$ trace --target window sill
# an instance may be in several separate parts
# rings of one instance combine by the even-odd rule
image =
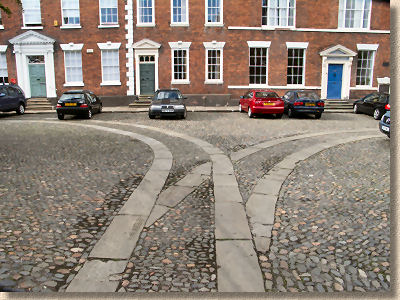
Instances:
[[[104,28],[102,29],[109,28],[118,28],[120,27],[119,24],[112,24],[108,25],[104,24],[102,24],[97,27],[99,28]]]
[[[140,24],[136,24],[136,27],[155,27],[155,23],[151,23],[145,24],[147,23],[142,23]]]
[[[171,83],[172,84],[178,85],[181,84],[190,84],[190,81],[188,80],[184,80],[180,81],[176,80],[172,80]]]
[[[204,81],[204,84],[223,84],[224,83],[223,80],[217,80],[213,81],[208,80]]]
[[[0,30],[4,29],[4,26],[2,25],[0,25]]]
[[[82,82],[69,82],[71,83],[66,83],[62,86],[67,87],[80,87],[84,86],[84,83]]]
[[[356,87],[350,87],[350,90],[377,90],[378,88],[379,87],[374,87],[371,85],[367,85],[363,86],[359,85],[354,86]]]
[[[293,26],[270,26],[262,25],[261,28],[263,30],[284,30],[282,31],[288,30],[292,30],[296,28]]]
[[[109,82],[104,82],[100,83],[100,86],[121,86],[121,82],[119,81],[111,81]]]
[[[209,27],[222,27],[225,25],[222,23],[205,23],[204,26]]]
[[[171,22],[170,27],[189,27],[189,23],[172,23]]]
[[[22,27],[21,28],[21,29],[26,30],[42,30],[43,28],[43,26],[24,26]]]
[[[73,25],[75,26],[69,25],[63,25],[59,28],[62,29],[80,29],[82,28],[81,25]]]

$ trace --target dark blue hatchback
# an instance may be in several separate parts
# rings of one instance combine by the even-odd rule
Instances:
[[[290,119],[298,114],[314,114],[316,119],[320,119],[324,110],[324,101],[320,99],[318,95],[314,91],[298,90],[294,91],[289,91],[284,95],[282,99],[284,100],[285,111],[288,115]]]
[[[0,85],[0,111],[5,112],[16,111],[16,113],[21,115],[24,114],[27,103],[25,96],[22,90],[18,85],[14,85],[10,84],[11,85]]]

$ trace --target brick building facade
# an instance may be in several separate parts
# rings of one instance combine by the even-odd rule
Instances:
[[[251,87],[257,87],[274,89],[281,95],[287,90],[300,88],[314,90],[324,98],[356,98],[369,92],[379,90],[379,86],[390,83],[390,2],[383,0],[137,0],[23,0],[24,10],[9,0],[3,2],[14,11],[10,18],[3,14],[0,32],[0,77],[16,78],[28,97],[43,96],[54,98],[67,89],[86,88],[118,104],[126,104],[133,100],[133,95],[148,95],[158,88],[178,87],[189,99],[192,104],[236,104],[238,97]]]

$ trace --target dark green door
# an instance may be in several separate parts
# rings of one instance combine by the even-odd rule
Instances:
[[[43,64],[29,64],[30,88],[31,86],[31,97],[46,97],[46,90],[45,69],[45,65]]]
[[[140,64],[140,94],[143,95],[150,95],[154,94],[155,90],[155,64]]]

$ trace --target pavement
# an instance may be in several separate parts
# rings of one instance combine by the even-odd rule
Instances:
[[[189,112],[186,120],[149,120],[146,113],[130,114],[98,114],[88,121],[73,117],[63,121],[56,120],[54,114],[0,115],[1,129],[0,158],[4,163],[0,170],[0,196],[2,200],[0,226],[0,286],[7,289],[40,292],[50,291],[189,292],[386,292],[390,290],[389,179],[389,139],[380,133],[376,121],[366,115],[326,114],[319,121],[311,117],[274,119],[267,117],[249,119],[246,114]],[[379,161],[369,153],[380,153]]]

